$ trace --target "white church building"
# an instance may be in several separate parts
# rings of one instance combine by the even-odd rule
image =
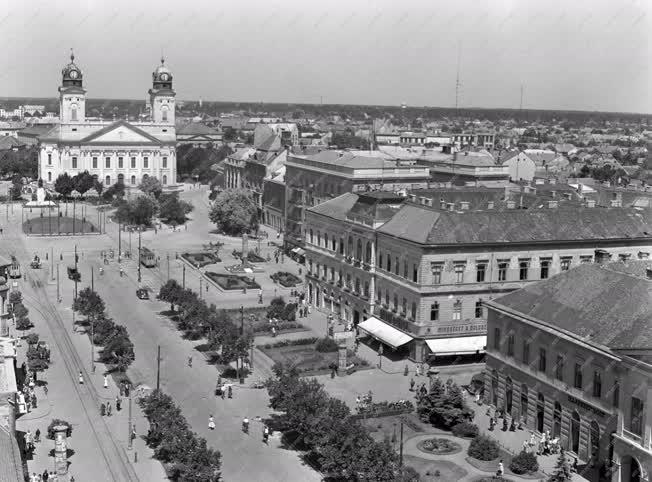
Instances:
[[[104,184],[105,188],[119,181],[123,182],[126,187],[136,187],[145,177],[154,176],[165,186],[176,185],[176,171],[175,92],[172,87],[172,73],[165,65],[163,59],[152,75],[154,83],[149,91],[150,120],[136,122],[87,120],[85,114],[86,91],[83,87],[83,73],[74,61],[75,56],[71,54],[71,62],[62,69],[62,84],[59,88],[60,106],[60,123],[40,138],[39,175],[46,185],[52,186],[59,175],[65,172],[73,176],[86,170]]]

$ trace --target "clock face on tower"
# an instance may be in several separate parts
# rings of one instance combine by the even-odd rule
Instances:
[[[75,70],[71,70],[69,74],[70,78],[75,79],[78,77],[78,72]]]
[[[163,73],[162,75],[161,73],[161,80],[163,81],[167,81],[169,79],[169,75],[167,73]]]

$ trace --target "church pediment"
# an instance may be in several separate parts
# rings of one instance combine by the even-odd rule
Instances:
[[[89,144],[122,144],[126,143],[141,144],[162,144],[162,141],[135,126],[132,125],[125,121],[119,121],[108,126],[95,133],[88,136],[79,142]]]

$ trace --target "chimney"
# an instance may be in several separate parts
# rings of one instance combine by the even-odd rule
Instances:
[[[494,201],[488,201],[487,208],[488,209],[494,209],[494,205],[495,205]]]
[[[463,210],[469,210],[469,202],[467,201],[461,201],[460,204],[460,209]]]
[[[510,209],[515,209],[515,201],[513,200],[507,200],[507,208]]]
[[[596,202],[594,199],[587,199],[586,202],[586,207],[589,208],[595,208]]]

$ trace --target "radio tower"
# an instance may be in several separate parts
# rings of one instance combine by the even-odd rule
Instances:
[[[455,89],[455,106],[456,114],[458,113],[459,97],[459,90],[461,86],[460,79],[460,69],[461,49],[459,41],[458,43],[457,68],[456,76]]]

